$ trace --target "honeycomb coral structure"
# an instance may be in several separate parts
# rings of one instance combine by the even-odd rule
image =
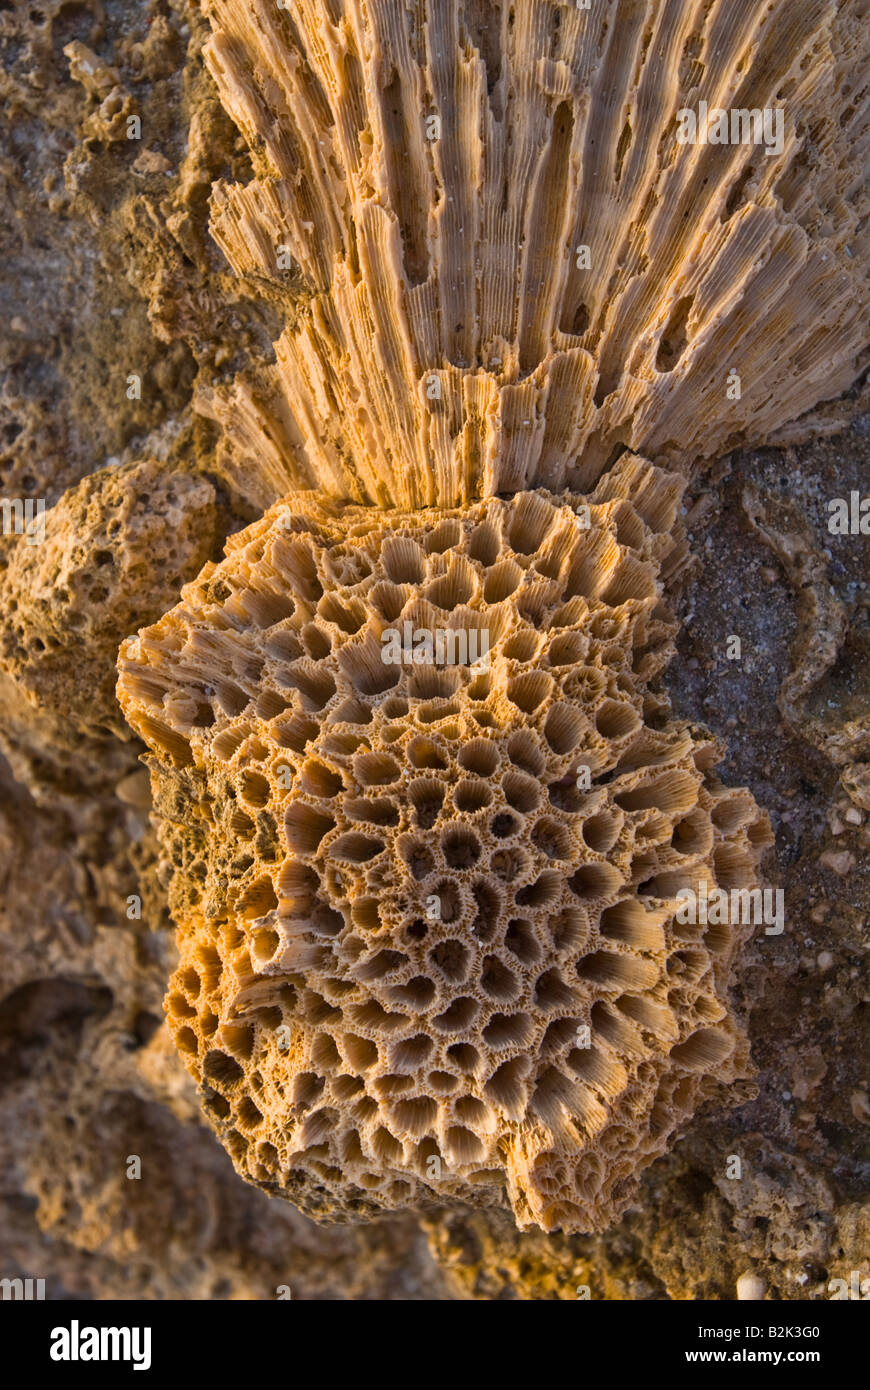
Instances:
[[[718,752],[704,732],[670,720],[655,681],[672,652],[673,623],[661,597],[661,579],[677,571],[686,553],[675,517],[682,485],[676,477],[627,455],[589,498],[535,492],[434,514],[382,513],[303,497],[277,507],[230,542],[226,560],[206,568],[172,612],[122,647],[119,697],[128,720],[149,745],[181,953],[166,1007],[177,1045],[201,1086],[208,1115],[243,1175],[319,1217],[346,1219],[444,1200],[511,1208],[519,1225],[585,1231],[607,1225],[630,1201],[639,1173],[718,1084],[747,1074],[747,1044],[727,1005],[732,959],[752,927],[679,925],[674,919],[679,886],[749,887],[770,832],[748,792],[722,789],[710,772]],[[425,660],[394,659],[393,633],[435,635]],[[458,646],[439,663],[437,633],[466,634],[467,660]]]

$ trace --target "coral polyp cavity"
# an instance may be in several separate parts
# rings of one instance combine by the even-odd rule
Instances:
[[[206,1109],[242,1174],[321,1216],[344,1218],[447,1200],[512,1208],[519,1224],[589,1230],[608,1224],[629,1202],[640,1173],[690,1113],[723,1082],[747,1074],[747,1042],[730,1013],[727,990],[734,957],[751,927],[678,924],[679,888],[752,885],[768,828],[747,792],[724,790],[711,772],[718,753],[707,736],[670,717],[654,683],[670,655],[674,624],[661,598],[661,579],[685,558],[675,512],[682,485],[674,476],[626,458],[589,499],[540,491],[434,513],[381,513],[299,497],[232,540],[226,561],[206,568],[175,610],[122,649],[119,695],[129,722],[151,746],[181,953],[166,1005],[177,1045],[201,1086]]]

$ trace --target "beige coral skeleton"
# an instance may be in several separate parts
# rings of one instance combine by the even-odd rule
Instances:
[[[250,143],[255,179],[213,191],[213,232],[235,270],[288,313],[270,375],[201,393],[200,406],[223,425],[222,471],[266,516],[232,540],[166,617],[122,647],[118,693],[128,721],[148,745],[181,953],[166,1005],[175,1038],[239,1172],[317,1216],[340,1220],[446,1200],[511,1208],[519,1224],[584,1231],[608,1225],[630,1202],[640,1174],[703,1100],[748,1071],[748,1043],[728,1004],[732,965],[752,926],[679,925],[675,914],[680,886],[751,887],[770,831],[748,792],[724,789],[711,771],[720,753],[706,733],[671,718],[659,682],[676,630],[662,594],[685,558],[677,511],[688,465],[748,439],[756,442],[853,382],[867,351],[868,46],[864,3],[592,2],[590,10],[547,0],[286,1],[286,5],[216,2],[207,59],[225,104]],[[703,100],[712,106],[783,109],[783,147],[679,145],[675,112]],[[385,661],[393,631],[486,635],[487,661]],[[286,256],[309,294],[290,309]]]

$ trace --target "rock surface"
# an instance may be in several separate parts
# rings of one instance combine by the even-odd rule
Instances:
[[[870,403],[855,391],[792,429],[786,448],[736,455],[696,482],[685,519],[698,564],[694,579],[672,601],[683,626],[667,682],[676,717],[704,723],[725,746],[724,779],[749,788],[775,825],[774,876],[786,892],[786,933],[751,944],[737,986],[757,1069],[755,1096],[704,1112],[673,1151],[647,1171],[632,1207],[618,1225],[594,1237],[522,1233],[501,1213],[428,1212],[355,1227],[322,1227],[242,1183],[201,1118],[195,1093],[160,1021],[165,982],[177,964],[166,893],[134,743],[94,729],[84,697],[66,726],[61,698],[36,711],[19,684],[30,660],[2,679],[5,764],[0,812],[2,888],[0,1035],[0,1276],[45,1277],[50,1298],[273,1298],[286,1285],[294,1298],[534,1298],[733,1299],[747,1273],[777,1299],[827,1298],[832,1278],[868,1273],[868,1089],[860,1058],[867,1055],[868,845],[867,798],[868,574],[866,537],[829,532],[826,503],[867,487]],[[149,459],[213,492],[214,546],[260,511],[229,462],[222,466],[215,426],[190,411],[193,393],[231,392],[243,372],[261,369],[304,287],[291,271],[277,301],[231,273],[205,231],[211,180],[248,181],[252,164],[198,58],[206,27],[189,7],[111,0],[104,5],[48,1],[0,11],[0,87],[7,118],[1,179],[12,218],[3,238],[0,301],[10,331],[1,345],[0,466],[4,495],[44,497],[50,507],[89,475]],[[74,43],[97,56],[97,85],[79,80],[89,59]],[[142,141],[126,140],[126,114],[142,115]],[[743,636],[743,659],[727,659],[727,635]],[[110,702],[93,724],[117,726]],[[140,376],[141,397],[127,397],[128,375]],[[22,538],[2,538],[4,564]]]

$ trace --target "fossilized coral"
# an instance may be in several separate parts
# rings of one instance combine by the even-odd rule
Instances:
[[[667,721],[650,684],[670,656],[674,626],[661,602],[660,570],[671,572],[685,552],[674,526],[680,481],[631,459],[614,468],[578,518],[576,497],[528,492],[449,513],[374,513],[299,497],[231,541],[227,559],[186,589],[180,607],[122,649],[120,695],[128,720],[157,753],[165,851],[177,871],[173,907],[181,926],[181,961],[167,1003],[179,1050],[205,1089],[207,1108],[241,1170],[316,1214],[349,1215],[447,1197],[512,1206],[520,1224],[593,1228],[607,1223],[627,1204],[642,1167],[663,1150],[676,1125],[721,1081],[746,1073],[746,1043],[728,1012],[726,991],[734,952],[751,929],[676,925],[674,893],[698,881],[748,887],[769,834],[750,796],[722,789],[710,775],[716,748],[684,725]],[[393,632],[486,634],[487,662],[386,660]]]
[[[123,649],[119,695],[128,719],[149,745],[183,959],[168,998],[169,1018],[216,1127],[243,1173],[321,1216],[349,1216],[441,1198],[511,1206],[519,1223],[587,1230],[609,1222],[629,1201],[640,1171],[717,1084],[747,1073],[746,1042],[727,1005],[731,965],[749,927],[680,928],[674,916],[676,888],[701,883],[751,884],[768,831],[749,794],[722,790],[710,774],[717,752],[704,734],[671,722],[657,683],[674,635],[661,590],[680,558],[677,478],[625,453],[627,445],[675,467],[770,431],[852,382],[867,346],[866,191],[849,169],[868,149],[863,0],[841,6],[630,4],[584,11],[557,3],[318,4],[289,0],[286,9],[217,2],[209,60],[223,99],[251,143],[256,181],[215,191],[213,230],[230,262],[287,316],[271,378],[201,392],[200,403],[225,429],[219,467],[246,499],[264,506],[290,493],[187,589],[178,608]],[[791,117],[781,150],[676,143],[675,110],[699,101],[745,107],[785,106]],[[407,622],[413,629],[492,629],[491,669],[390,667],[382,659],[384,629]],[[292,305],[282,268],[289,256],[309,303]],[[743,392],[726,391],[728,369],[739,371]]]
[[[317,487],[329,494],[386,506],[458,505],[490,493],[540,486],[586,490],[622,445],[678,467],[766,437],[776,428],[850,386],[867,358],[868,255],[867,250],[870,49],[866,3],[656,0],[579,7],[550,0],[419,0],[406,4],[288,0],[283,10],[262,0],[216,0],[208,6],[215,32],[205,52],[224,104],[250,143],[257,179],[215,189],[212,231],[235,270],[283,307],[289,259],[311,298],[278,340],[273,376],[203,391],[200,400],[225,430],[224,466],[249,498],[265,506],[292,489]],[[714,108],[781,109],[785,136],[780,154],[758,144],[680,145],[676,112],[703,102]],[[739,400],[726,384],[732,368],[742,379]]]

